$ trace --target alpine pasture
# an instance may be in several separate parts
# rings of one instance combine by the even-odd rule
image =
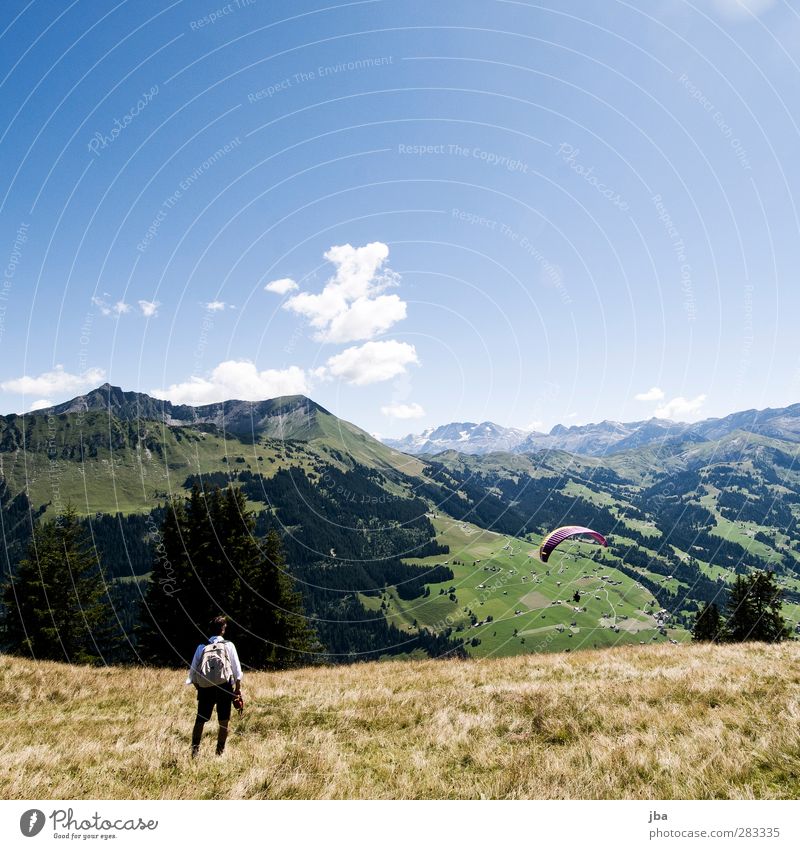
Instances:
[[[228,748],[222,759],[213,755],[214,722],[209,724],[199,760],[188,757],[195,699],[182,670],[77,667],[5,657],[0,675],[3,733],[0,742],[0,773],[7,799],[164,798],[187,799],[370,798],[630,798],[639,799],[796,798],[800,792],[800,647],[795,643],[779,644],[629,646],[591,651],[481,660],[404,661],[247,674],[243,685],[247,703],[243,718],[234,717]]]

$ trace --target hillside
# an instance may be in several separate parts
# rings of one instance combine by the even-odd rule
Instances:
[[[5,731],[0,742],[0,774],[6,799],[197,798],[636,798],[640,799],[795,798],[800,794],[800,730],[799,723],[800,646],[751,644],[731,646],[634,647],[556,655],[467,662],[451,661],[399,662],[245,675],[246,714],[232,720],[233,734],[223,760],[215,759],[208,728],[199,762],[188,758],[194,699],[180,671],[74,667],[6,658],[0,678],[0,702]]]
[[[436,632],[449,628],[465,642],[465,650],[473,657],[499,657],[530,653],[569,651],[630,644],[680,642],[689,639],[689,632],[669,621],[655,596],[633,576],[611,566],[611,559],[595,562],[590,555],[597,547],[580,543],[564,544],[545,565],[537,558],[538,544],[486,530],[437,515],[433,520],[438,542],[450,548],[446,560],[440,555],[406,561],[430,569],[440,562],[452,571],[453,579],[440,583],[427,582],[428,594],[416,595],[404,585],[389,587],[379,595],[361,596],[362,604],[411,636],[421,627]]]
[[[714,600],[723,607],[729,581],[754,568],[775,570],[784,593],[784,614],[793,626],[800,627],[800,474],[797,463],[800,406],[761,412],[749,411],[666,432],[664,423],[648,422],[562,428],[555,434],[579,440],[619,437],[614,452],[600,457],[547,448],[469,454],[451,450],[420,458],[396,451],[302,395],[255,402],[231,401],[197,407],[177,405],[106,384],[71,401],[23,416],[0,416],[0,527],[12,572],[30,536],[30,514],[46,520],[70,500],[82,514],[107,573],[125,630],[131,632],[152,564],[155,535],[167,496],[200,484],[241,486],[261,533],[275,528],[283,537],[288,563],[331,661],[468,652],[477,657],[684,640],[701,603]],[[544,532],[566,522],[598,527],[611,542],[607,551],[573,542],[560,548],[545,570],[534,555]],[[461,425],[440,437],[475,445],[480,440],[518,438],[489,423]]]
[[[232,401],[198,407],[180,406],[105,384],[93,391],[51,408],[22,415],[0,416],[0,475],[14,494],[25,490],[34,508],[48,508],[71,501],[80,513],[148,512],[169,493],[182,490],[188,476],[249,469],[268,476],[289,464],[308,468],[317,463],[351,468],[354,462],[392,474],[419,474],[422,462],[383,445],[361,429],[337,417],[304,396],[290,396],[256,403]]]

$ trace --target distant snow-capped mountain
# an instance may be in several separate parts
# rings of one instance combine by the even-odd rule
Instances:
[[[488,421],[480,423],[464,422],[452,423],[428,429],[419,434],[410,434],[400,439],[384,439],[384,443],[397,450],[412,454],[437,453],[447,450],[454,450],[470,454],[483,454],[495,451],[513,451],[529,436],[531,432],[515,428],[507,428]]]
[[[555,425],[549,433],[528,432],[487,422],[478,425],[470,423],[455,423],[429,429],[420,434],[410,434],[399,440],[384,440],[387,445],[410,454],[435,454],[449,449],[468,454],[484,454],[496,451],[524,453],[546,449],[561,450],[576,454],[602,456],[650,445],[656,446],[677,442],[701,442],[720,439],[736,431],[761,435],[800,443],[800,403],[785,408],[742,411],[720,418],[712,418],[689,424],[656,418],[633,422],[602,421],[598,423],[571,426]]]

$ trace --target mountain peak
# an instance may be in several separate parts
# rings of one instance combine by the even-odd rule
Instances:
[[[400,440],[384,440],[392,447],[412,454],[435,453],[450,449],[467,454],[484,454],[494,450],[524,453],[545,450],[560,450],[575,454],[602,456],[650,445],[664,445],[680,439],[692,443],[719,439],[738,430],[800,443],[800,403],[783,408],[741,411],[721,418],[711,418],[692,424],[654,417],[646,420],[627,422],[606,419],[597,423],[568,425],[556,424],[548,433],[524,432],[487,422],[476,425],[468,423],[455,423],[427,429],[422,435],[411,434]]]
[[[142,393],[124,390],[107,382],[70,400],[54,406],[34,411],[30,415],[57,415],[77,413],[104,412],[122,421],[157,421],[172,426],[214,425],[225,431],[239,435],[259,433],[284,439],[289,438],[308,439],[321,432],[317,416],[332,417],[328,411],[304,395],[292,395],[257,401],[229,400],[197,406],[177,404]]]
[[[454,422],[434,428],[428,428],[419,434],[410,434],[400,439],[385,439],[385,444],[400,451],[415,454],[436,454],[450,450],[471,454],[483,454],[495,451],[511,451],[529,435],[527,431],[504,427],[486,419],[480,423],[470,422]]]

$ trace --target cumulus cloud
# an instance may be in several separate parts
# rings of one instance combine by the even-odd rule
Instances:
[[[407,305],[396,294],[384,294],[386,289],[399,283],[399,276],[384,266],[389,253],[388,246],[380,242],[374,242],[361,247],[354,247],[349,244],[331,247],[324,256],[337,269],[319,294],[301,292],[288,299],[283,308],[305,317],[316,330],[316,341],[342,343],[371,339],[406,317]]]
[[[425,416],[425,412],[421,405],[417,403],[412,403],[408,404],[402,403],[392,404],[381,407],[381,413],[386,416],[398,419],[411,419],[420,418]]]
[[[284,295],[291,291],[298,289],[298,285],[292,278],[281,278],[270,282],[265,285],[264,290],[273,293],[280,295]]]
[[[18,378],[0,382],[0,389],[6,392],[38,396],[43,400],[52,395],[62,395],[66,393],[76,392],[97,386],[105,378],[105,370],[98,368],[91,368],[80,374],[72,374],[65,371],[63,366],[59,364],[52,371],[43,373],[36,377],[26,375]],[[49,406],[50,402],[45,405]]]
[[[368,342],[360,346],[353,346],[328,359],[324,368],[317,371],[317,376],[339,378],[355,385],[365,385],[390,379],[404,373],[408,365],[419,363],[414,345],[394,340]]]
[[[139,300],[138,303],[143,316],[146,318],[156,317],[158,314],[158,309],[161,304],[156,301]]]
[[[102,315],[107,316],[114,316],[118,317],[131,311],[131,306],[122,300],[119,300],[112,304],[105,300],[105,297],[100,297],[94,296],[91,300],[93,304],[99,308]]]
[[[252,362],[245,360],[231,360],[220,363],[207,378],[194,376],[181,383],[173,384],[166,389],[155,389],[150,393],[156,398],[193,405],[200,405],[234,399],[250,401],[259,401],[281,396],[308,393],[308,379],[304,370],[296,366],[280,370],[271,369],[259,371]]]
[[[30,411],[32,412],[37,410],[44,409],[48,408],[54,405],[54,402],[48,399],[42,399],[34,401],[30,406]]]
[[[226,306],[225,302],[217,300],[213,300],[204,304],[204,308],[208,311],[212,312],[221,311],[225,310]]]
[[[700,410],[707,397],[704,393],[690,400],[680,396],[676,397],[657,408],[654,414],[656,418],[663,418],[673,420],[689,420],[697,418],[697,414]]]
[[[664,390],[654,386],[645,392],[642,392],[635,395],[635,400],[646,402],[661,401],[665,396]]]

